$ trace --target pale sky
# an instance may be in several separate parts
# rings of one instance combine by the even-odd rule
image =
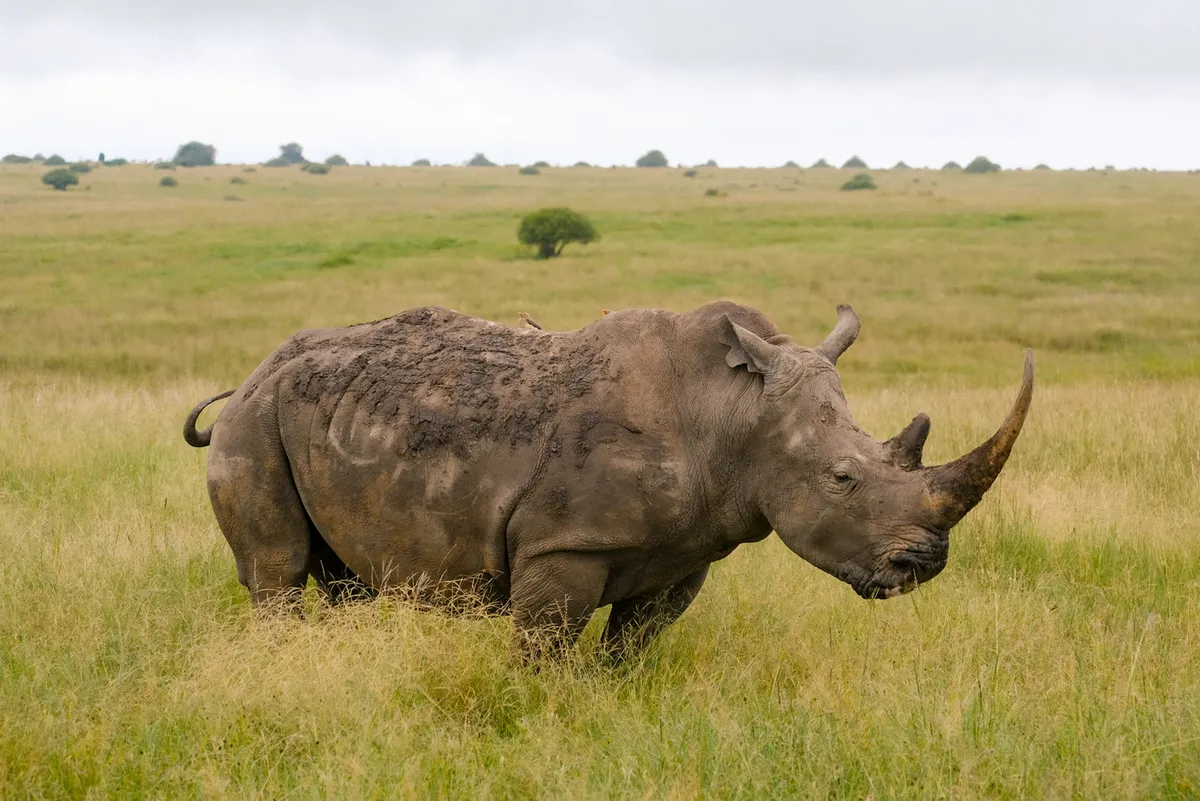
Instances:
[[[169,159],[179,144],[195,138],[218,147],[218,161],[258,162],[278,154],[279,144],[298,140],[312,160],[337,152],[356,162],[407,164],[417,158],[458,164],[480,150],[497,162],[630,164],[649,148],[663,149],[672,163],[765,166],[862,157],[872,166],[934,166],[984,155],[1009,166],[1200,168],[1200,0],[614,0],[583,4],[561,0],[444,0],[440,2],[164,0],[0,2],[0,152]]]

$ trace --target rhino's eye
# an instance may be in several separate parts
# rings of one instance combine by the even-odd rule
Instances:
[[[847,484],[853,481],[853,478],[850,474],[843,471],[835,471],[833,477],[840,484]]]

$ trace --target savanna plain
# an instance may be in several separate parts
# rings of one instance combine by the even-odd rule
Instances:
[[[1200,797],[1200,175],[1132,172],[1009,172],[981,176],[910,170],[876,171],[877,191],[839,192],[845,171],[803,170],[549,169],[530,177],[508,168],[335,168],[329,175],[227,166],[177,171],[178,188],[159,188],[160,171],[133,164],[95,169],[66,193],[42,187],[40,167],[0,167],[0,797],[374,797],[583,798]],[[799,341],[816,345],[834,323],[837,303],[853,304],[864,331],[838,367],[859,426],[886,439],[922,410],[933,417],[927,464],[958,456],[995,430],[1017,391],[1025,346],[1035,350],[1039,378],[1029,422],[999,483],[954,531],[948,568],[902,599],[868,602],[770,540],[741,548],[716,566],[697,602],[639,661],[612,669],[595,655],[602,609],[570,659],[533,670],[512,659],[509,620],[452,618],[418,611],[393,598],[329,609],[310,588],[304,620],[257,619],[206,500],[205,454],[183,444],[180,423],[195,401],[238,384],[286,336],[305,327],[351,324],[432,303],[514,325],[521,310],[553,330],[577,329],[609,309],[650,306],[683,311],[720,297],[757,305]],[[603,239],[538,262],[515,242],[521,214],[560,204],[589,215]]]

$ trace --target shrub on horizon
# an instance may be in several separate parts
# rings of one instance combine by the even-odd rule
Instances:
[[[868,165],[858,156],[854,155],[842,165],[842,169],[867,169]]]
[[[871,176],[865,173],[859,173],[841,186],[841,191],[873,190],[877,188]]]
[[[345,166],[349,166],[349,161],[339,154],[335,154],[328,157],[324,162],[325,165],[330,167],[339,166],[343,167]]]
[[[649,151],[641,157],[637,159],[636,166],[640,168],[660,168],[668,166],[668,161],[662,151],[656,149]]]
[[[492,167],[497,166],[492,162],[482,153],[477,153],[467,162],[466,166],[471,167]]]
[[[172,161],[175,165],[186,167],[213,166],[215,162],[216,148],[211,145],[204,144],[198,141],[191,141],[179,147]]]
[[[178,182],[176,178],[172,176],[163,176],[158,185],[161,187],[173,188],[178,186]]]
[[[982,174],[996,172],[1000,171],[1000,165],[992,162],[984,156],[978,156],[969,163],[963,170],[965,173]]]

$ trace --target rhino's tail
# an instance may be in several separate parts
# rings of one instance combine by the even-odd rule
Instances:
[[[209,405],[217,401],[229,397],[237,390],[233,389],[205,399],[192,409],[185,421],[183,428],[183,435],[186,442],[193,447],[198,448],[206,447],[210,444],[213,426],[201,430],[196,430],[196,423],[203,410]]]

